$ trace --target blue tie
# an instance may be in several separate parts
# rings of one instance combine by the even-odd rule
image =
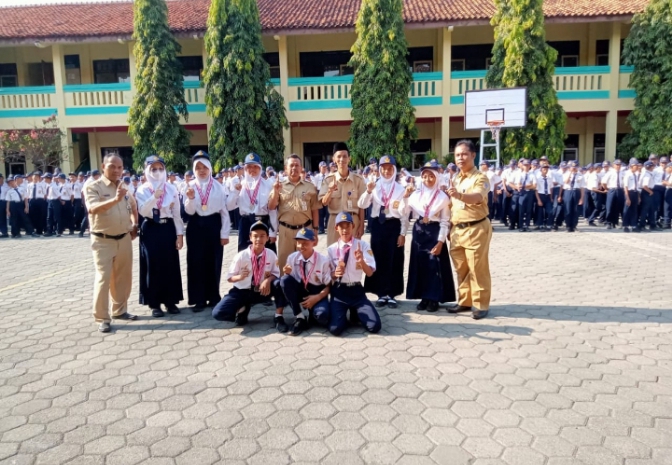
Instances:
[[[548,181],[546,177],[543,178],[544,182],[544,193],[547,194],[548,194]]]

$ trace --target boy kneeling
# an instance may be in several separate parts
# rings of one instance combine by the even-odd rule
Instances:
[[[285,304],[284,295],[280,287],[279,272],[276,254],[271,250],[264,248],[268,238],[269,229],[264,223],[259,221],[253,224],[250,229],[250,238],[252,245],[235,256],[229,268],[227,276],[228,281],[234,285],[227,295],[213,308],[212,317],[219,321],[235,321],[238,326],[244,326],[248,321],[248,316],[252,306],[266,302],[270,294],[275,298],[276,310],[274,325],[279,332],[287,332],[288,328],[282,315]]]
[[[363,275],[370,276],[375,272],[376,264],[369,243],[353,238],[353,220],[351,214],[346,212],[341,212],[336,217],[336,229],[340,240],[328,247],[328,256],[333,269],[332,278],[331,301],[329,331],[333,334],[339,336],[347,327],[346,311],[356,312],[359,320],[368,332],[377,333],[381,328],[381,322],[380,317],[373,305],[367,298],[361,282]]]
[[[302,229],[297,232],[295,238],[298,251],[291,254],[287,259],[287,263],[283,269],[284,275],[279,281],[287,301],[291,307],[296,318],[289,335],[296,336],[308,327],[302,308],[306,308],[320,325],[326,327],[329,323],[329,304],[328,299],[331,280],[331,269],[329,259],[314,250],[315,232],[309,229]]]

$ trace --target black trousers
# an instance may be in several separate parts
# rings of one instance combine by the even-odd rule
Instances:
[[[29,215],[34,229],[37,234],[42,234],[45,232],[47,215],[47,201],[44,199],[40,199],[36,198],[29,201]]]
[[[328,223],[329,215],[328,206],[323,206],[323,207],[319,209],[319,224],[318,231],[319,233],[323,233],[326,231]]]
[[[8,234],[8,223],[6,213],[6,206],[7,204],[5,200],[0,200],[0,235],[5,236]]]
[[[81,225],[84,212],[81,199],[74,199],[72,203],[74,225],[74,229],[79,230]]]
[[[606,203],[606,221],[614,226],[618,225],[620,216],[623,211],[624,203],[624,192],[622,188],[612,188],[607,192]]]
[[[73,221],[74,221],[72,205],[70,201],[65,201],[65,203],[61,205],[61,230],[69,229],[71,233],[74,232],[74,226]]]
[[[276,304],[276,308],[284,308],[285,302],[284,294],[280,286],[280,279],[275,278],[271,285],[271,292],[269,296],[263,296],[258,292],[256,292],[252,289],[240,289],[233,286],[229,292],[214,308],[212,312],[213,318],[219,321],[234,321],[237,311],[244,307],[247,312],[255,305],[266,302],[272,296],[275,300]]]
[[[33,234],[33,230],[32,225],[28,216],[25,212],[25,204],[22,200],[21,202],[10,202],[9,208],[10,208],[11,237],[19,237],[20,235],[21,226],[23,226],[27,235]]]
[[[323,291],[326,286],[312,284],[310,283],[306,286],[290,275],[284,275],[279,281],[287,302],[291,306],[294,316],[298,315],[302,313],[302,308],[300,304],[304,299],[310,295],[316,295]],[[310,311],[319,324],[326,327],[329,324],[330,312],[328,296],[316,303]]]
[[[263,216],[245,215],[241,215],[239,220],[238,249],[239,252],[248,247],[252,243],[249,239],[251,226],[257,221],[257,218],[264,223],[271,229],[270,218],[268,215]],[[276,244],[269,240],[265,247],[277,253]]]
[[[551,198],[551,194],[539,194],[539,199],[540,197],[543,206],[537,206],[537,213],[536,226],[545,226],[549,228],[553,227],[553,222],[554,218],[553,213],[553,201]]]
[[[47,234],[62,234],[64,228],[62,224],[61,206],[61,202],[58,198],[54,200],[48,200],[47,223]]]

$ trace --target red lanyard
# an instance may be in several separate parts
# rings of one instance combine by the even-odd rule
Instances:
[[[311,267],[307,274],[305,273],[304,269],[305,260],[301,260],[304,262],[300,265],[302,265],[299,270],[300,272],[301,277],[305,287],[307,288],[310,278],[317,264],[317,257],[315,252],[314,252],[311,258],[315,259]]]
[[[396,186],[396,182],[393,182],[392,187],[389,193],[389,195],[386,195],[383,187],[381,183],[381,189],[383,206],[387,209],[387,208],[389,208],[390,199],[391,201]]]
[[[206,188],[205,196],[198,185],[200,184],[197,180],[195,183],[196,190],[197,190],[201,199],[201,205],[203,206],[207,206],[207,202],[213,185],[213,179],[211,176],[210,179]]]
[[[429,216],[430,210],[437,196],[438,196],[439,190],[437,189],[434,194],[430,201],[430,202],[424,209],[424,213],[423,217],[426,218],[430,217]]]
[[[164,190],[157,202],[157,208],[160,210],[162,206],[163,201],[166,193],[165,189]],[[153,196],[154,192],[154,189],[149,185],[148,189]],[[164,187],[165,188],[165,184]]]
[[[254,206],[256,205],[256,201],[259,191],[261,183],[261,178],[257,180],[257,183],[253,193],[251,195],[251,191],[247,185],[247,183],[245,183],[245,189],[247,193],[251,205]]]
[[[261,279],[264,273],[266,256],[266,249],[262,252],[261,261],[259,259],[256,255],[253,250],[253,246],[250,246],[250,254],[252,258],[253,280],[253,285],[259,286],[261,282]]]

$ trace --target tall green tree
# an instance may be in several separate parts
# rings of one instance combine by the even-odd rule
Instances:
[[[672,152],[672,53],[672,0],[651,0],[644,11],[633,18],[633,24],[629,35],[625,41],[624,62],[635,67],[630,79],[630,86],[636,93],[634,109],[627,119],[633,131],[625,137],[618,151],[641,158],[646,157],[651,153],[664,154]]]
[[[187,105],[184,94],[182,67],[177,57],[182,48],[169,30],[167,5],[164,0],[134,0],[134,53],[137,70],[135,81],[136,92],[129,113],[129,135],[134,143],[134,162],[141,165],[145,158],[154,153],[164,158],[169,168],[175,169],[184,165],[189,155],[190,134],[180,123],[180,115],[187,121],[188,115]]]
[[[207,114],[214,119],[209,135],[210,149],[213,158],[224,164],[233,164],[250,152],[258,152],[265,164],[282,165],[284,149],[282,129],[288,126],[283,99],[270,83],[270,68],[263,56],[264,50],[261,38],[261,27],[256,0],[212,0],[210,7],[205,38],[206,60],[204,75]]]
[[[500,135],[502,143],[502,156],[504,160],[522,157],[537,158],[545,154],[551,162],[559,162],[564,147],[566,115],[563,109],[559,104],[553,84],[557,51],[546,43],[544,23],[543,0],[495,0],[496,12],[491,22],[495,29],[492,64],[486,76],[487,86],[491,88],[527,87],[528,99],[528,119],[526,127],[519,129],[503,130]]]
[[[353,120],[350,130],[351,139],[349,145],[352,157],[357,163],[365,164],[370,156],[379,157],[384,154],[394,155],[402,165],[410,165],[412,157],[410,147],[411,140],[417,138],[414,110],[409,98],[412,82],[412,75],[407,61],[408,45],[404,34],[403,7],[403,0],[362,0],[361,6],[356,24],[357,39],[351,50],[353,54],[349,64],[354,68],[354,77],[351,94]]]

